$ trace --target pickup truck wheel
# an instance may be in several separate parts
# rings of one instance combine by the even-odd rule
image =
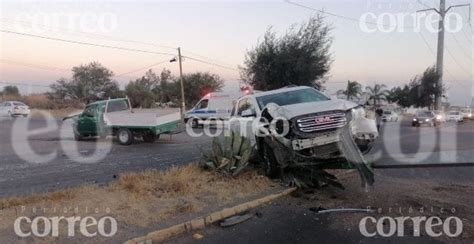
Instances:
[[[149,143],[154,143],[157,138],[157,136],[156,136],[152,133],[144,133],[142,137],[144,142]]]
[[[263,144],[263,154],[262,167],[266,176],[273,179],[278,177],[280,170],[279,172],[277,161],[272,148],[269,146],[265,144]]]
[[[117,138],[120,144],[123,145],[129,145],[133,143],[134,139],[133,134],[130,130],[125,128],[122,128],[118,130],[117,134]]]

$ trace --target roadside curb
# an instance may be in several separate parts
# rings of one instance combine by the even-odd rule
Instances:
[[[259,206],[270,202],[276,199],[290,194],[298,188],[291,188],[283,191],[279,193],[275,193],[249,202],[243,203],[233,207],[224,209],[216,212],[211,213],[205,216],[199,217],[189,221],[182,223],[160,230],[148,233],[146,236],[138,237],[125,242],[127,244],[139,244],[157,242],[162,242],[170,238],[180,234],[195,230],[202,229],[207,226],[211,224],[224,219],[241,213]]]

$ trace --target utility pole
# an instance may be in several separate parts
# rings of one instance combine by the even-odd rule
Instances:
[[[446,8],[446,0],[440,0],[440,5],[439,9],[433,8],[416,11],[421,12],[434,11],[438,13],[440,17],[438,28],[438,36],[437,51],[436,70],[439,77],[435,85],[436,88],[440,89],[442,88],[443,78],[444,53],[445,39],[445,18],[450,9],[457,7],[470,7],[470,4],[463,4],[450,6],[449,8]],[[435,107],[436,111],[441,109],[441,104],[442,94],[436,94],[435,97]]]
[[[438,34],[437,53],[437,57],[436,70],[438,75],[438,79],[435,85],[437,89],[437,90],[441,89],[443,80],[443,76],[444,54],[444,50],[445,32],[445,28],[446,6],[446,1],[444,0],[440,0],[440,7],[439,11],[440,19],[438,26],[438,30],[439,30]],[[435,110],[440,110],[441,108],[441,100],[442,94],[435,94]]]
[[[184,120],[185,104],[184,86],[183,76],[182,67],[182,59],[181,50],[179,46],[178,49],[178,56],[180,75],[181,95],[181,119]]]

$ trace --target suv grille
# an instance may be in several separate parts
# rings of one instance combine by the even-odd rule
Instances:
[[[303,117],[296,120],[298,128],[300,131],[305,133],[318,132],[335,129],[341,128],[345,126],[347,122],[346,114],[344,112],[340,112],[332,111],[334,112],[316,114],[308,116]]]

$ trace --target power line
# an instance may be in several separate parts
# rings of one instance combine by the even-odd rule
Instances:
[[[453,38],[458,45],[463,51],[464,49],[464,48],[454,34],[451,34]],[[461,51],[467,58],[468,59],[472,61],[474,61],[472,57],[473,56],[468,55],[466,52],[462,51]]]
[[[180,49],[183,51],[192,55],[197,56],[195,57],[206,59],[210,61],[210,62],[221,63],[226,65],[227,66],[231,66],[231,64],[224,62],[220,61],[222,60],[215,59],[199,54],[198,53],[189,51],[190,50]]]
[[[16,24],[16,22],[23,23],[23,25],[27,25],[33,27],[33,25],[37,26],[41,26],[46,29],[58,31],[61,31],[68,34],[75,32],[76,33],[80,33],[86,36],[99,37],[99,39],[106,40],[116,41],[120,42],[124,42],[140,44],[157,47],[175,50],[177,49],[174,47],[148,42],[139,41],[135,40],[120,38],[115,37],[96,33],[91,33],[77,30],[73,30],[56,26],[49,26],[44,24],[36,23],[33,24],[32,22],[22,21],[15,20],[15,21],[2,17],[0,17],[3,21],[4,22],[8,22],[11,24]]]
[[[17,32],[13,31],[0,29],[0,33],[1,32],[18,35],[31,37],[50,40],[64,42],[82,45],[92,46],[105,48],[121,50],[128,51],[153,54],[171,56],[175,56],[175,54],[160,52],[145,50],[130,48],[100,44],[86,42],[57,38],[38,35],[26,33]]]
[[[433,7],[426,4],[421,0],[417,0],[418,3],[423,6],[429,8],[433,8]]]
[[[149,65],[141,68],[126,72],[120,74],[115,76],[116,77],[124,76],[132,73],[138,72],[143,70],[148,69],[153,67],[164,63],[169,62],[169,60],[164,60],[166,61],[163,61]]]
[[[59,30],[67,33],[71,32],[75,32],[83,34],[87,36],[97,36],[101,39],[124,42],[141,44],[155,47],[164,48],[175,50],[178,48],[165,45],[157,44],[153,43],[134,40],[127,39],[117,38],[111,36],[93,33],[91,33],[80,31],[72,30],[65,28],[48,26],[43,24],[36,24],[35,22],[35,25],[43,26],[45,28],[52,30]],[[214,63],[222,63],[228,65],[230,64],[228,64],[219,60],[204,56],[205,55],[198,54],[194,52],[188,51],[190,50],[184,50],[188,53],[195,56],[205,59],[209,60]],[[33,27],[33,23],[29,23],[25,21],[21,21],[19,22],[28,25]],[[11,23],[15,23],[15,22],[3,17],[0,17],[2,19],[6,20]]]
[[[458,61],[451,52],[449,48],[446,45],[446,49],[449,55],[460,69],[464,71],[464,72],[470,76],[474,75],[473,74],[465,69]]]
[[[325,15],[327,15],[347,20],[359,23],[364,23],[377,26],[388,27],[400,27],[396,25],[385,24],[383,23],[381,24],[376,22],[364,21],[361,20],[353,17],[350,17],[339,14],[334,13],[323,10],[316,9],[305,5],[293,2],[289,0],[284,0],[289,4],[290,4],[303,8],[321,13]],[[403,26],[404,29],[412,29],[415,27],[411,26]]]
[[[469,42],[472,44],[472,34],[470,38],[467,33],[465,32],[467,31],[462,30],[464,31],[461,31],[465,37],[468,41]],[[464,28],[462,29],[467,29],[465,28]]]
[[[7,30],[0,29],[0,32],[30,37],[50,40],[70,43],[90,46],[106,48],[135,52],[155,54],[161,55],[172,56],[177,56],[174,54],[170,53],[158,52],[146,50],[136,49],[109,45],[92,43],[79,41],[70,40],[58,38],[44,36],[18,32]],[[188,58],[188,59],[214,66],[226,69],[238,71],[238,69],[233,68],[218,64],[212,62],[208,62],[203,60],[187,56],[185,57]]]
[[[423,35],[421,32],[417,32],[430,52],[434,55],[432,56],[436,56],[436,54],[434,50],[431,46],[427,40]],[[446,73],[448,73],[448,75],[454,80],[452,81],[456,80],[452,73],[447,69],[445,68]]]
[[[209,62],[199,59],[187,56],[183,56],[184,58],[192,60],[197,62],[204,63],[210,65],[211,65],[222,68],[230,70],[239,71],[238,69],[222,65],[210,62]]]

